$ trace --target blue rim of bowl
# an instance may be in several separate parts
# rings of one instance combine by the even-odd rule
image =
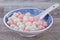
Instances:
[[[34,9],[41,10],[37,8],[18,8],[20,9],[16,9],[9,12],[4,16],[3,21],[6,26],[10,29],[15,31],[27,33],[31,33],[42,32],[48,29],[52,26],[53,22],[53,17],[49,14],[48,14],[52,19],[52,21],[50,25],[46,28],[41,30],[35,31],[25,32],[27,31],[22,31],[18,30],[20,31],[16,30],[15,30],[8,26],[8,24],[6,24],[5,19],[6,16],[10,13],[16,10],[23,9]]]

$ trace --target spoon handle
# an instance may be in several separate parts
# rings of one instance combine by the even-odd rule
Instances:
[[[43,19],[48,13],[49,15],[49,11],[50,12],[58,7],[59,5],[60,4],[56,3],[44,11],[40,14],[40,19]]]

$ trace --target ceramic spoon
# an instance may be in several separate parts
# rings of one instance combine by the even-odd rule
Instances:
[[[35,17],[39,18],[38,17],[41,19],[43,19],[48,13],[49,15],[49,11],[50,12],[57,8],[59,5],[60,4],[56,3],[55,4],[48,8],[44,11]]]

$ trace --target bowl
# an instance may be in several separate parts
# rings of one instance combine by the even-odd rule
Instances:
[[[16,9],[9,12],[4,16],[3,21],[6,26],[7,27],[13,31],[17,32],[19,34],[24,37],[33,37],[38,35],[42,33],[46,30],[50,28],[52,26],[53,22],[53,17],[49,14],[47,14],[44,18],[44,20],[46,20],[48,24],[48,28],[47,26],[46,28],[41,30],[28,32],[17,30],[14,29],[10,27],[9,26],[7,23],[9,17],[10,17],[16,12],[22,12],[20,13],[24,14],[28,12],[30,12],[32,16],[36,16],[40,14],[43,10],[36,8],[19,8],[21,9]],[[39,17],[38,16],[38,18],[39,18]]]

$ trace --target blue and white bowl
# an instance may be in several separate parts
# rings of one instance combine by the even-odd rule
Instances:
[[[18,30],[20,31],[14,29],[10,27],[9,26],[7,23],[9,17],[10,17],[16,12],[22,12],[24,14],[28,12],[30,12],[32,16],[36,16],[40,14],[42,11],[41,9],[33,8],[21,8],[19,9],[13,10],[9,12],[4,16],[3,21],[6,26],[10,29],[17,32],[18,33],[22,36],[27,37],[32,37],[38,35],[51,27],[53,23],[53,17],[49,14],[46,15],[44,19],[47,21],[48,25],[48,27],[44,28],[46,29],[41,30],[28,32],[22,31]]]

